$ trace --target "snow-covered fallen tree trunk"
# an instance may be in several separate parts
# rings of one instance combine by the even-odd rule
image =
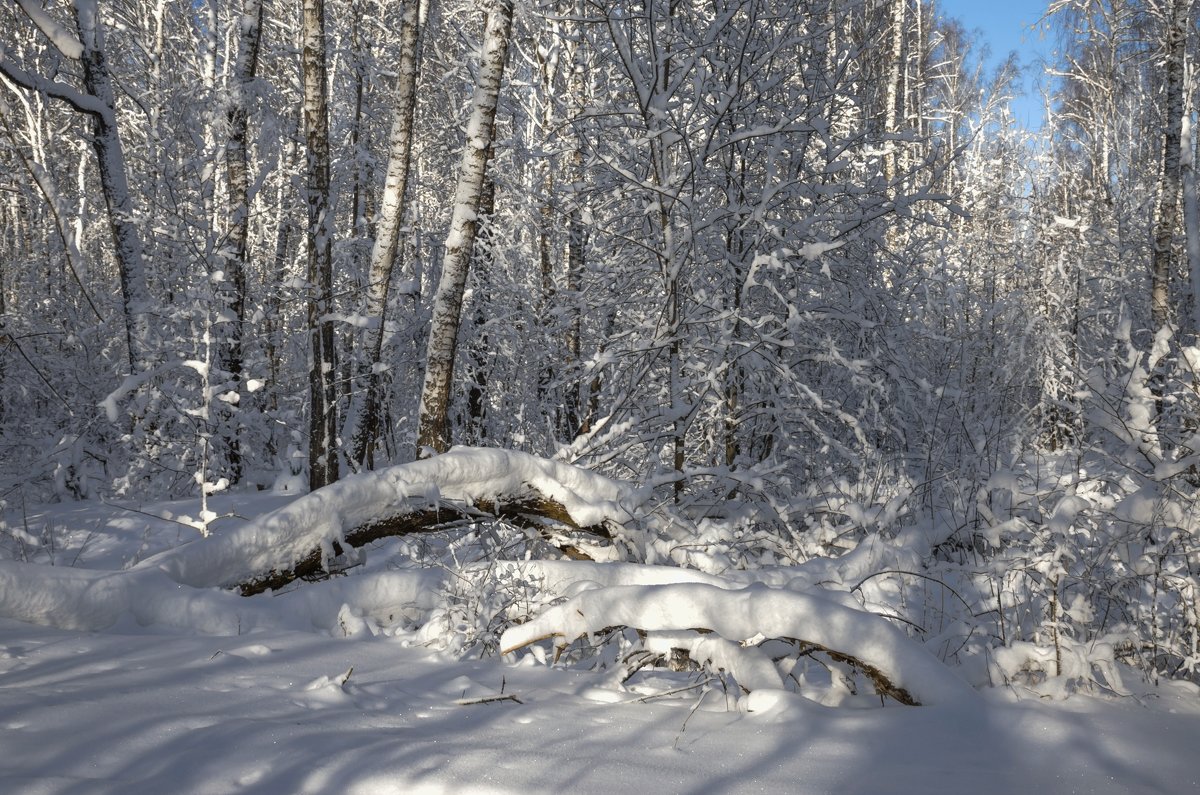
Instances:
[[[544,530],[555,525],[610,540],[613,534],[603,525],[579,526],[561,503],[540,496],[528,495],[523,497],[467,500],[460,504],[441,499],[436,506],[420,509],[404,506],[392,513],[383,515],[343,531],[337,539],[325,539],[290,567],[272,570],[239,583],[238,588],[243,596],[250,596],[282,587],[296,580],[319,576],[328,571],[330,558],[341,556],[348,549],[354,549],[384,538],[438,531],[450,526],[494,518],[507,519],[515,524]],[[574,545],[563,543],[557,545],[568,557],[580,560],[592,560],[590,556]]]
[[[182,587],[156,570],[100,571],[0,561],[0,617],[68,630],[103,631],[122,624],[216,635],[239,635],[254,629],[279,628],[353,634],[367,622],[387,623],[408,606],[429,607],[443,576],[434,570],[390,571],[328,581],[265,602],[242,599],[228,591]]]
[[[639,494],[626,484],[568,465],[512,451],[460,447],[435,457],[343,479],[228,532],[195,541],[144,560],[138,568],[156,568],[177,582],[196,587],[239,587],[244,596],[256,594],[326,570],[329,561],[346,551],[384,537],[436,530],[457,523],[495,516],[539,528],[560,528],[608,538],[614,530],[630,531]]]
[[[879,616],[854,609],[822,597],[759,586],[730,591],[703,583],[602,588],[584,592],[546,611],[529,622],[507,629],[500,640],[503,653],[510,653],[540,640],[557,639],[562,646],[573,640],[617,625],[648,632],[697,629],[717,634],[727,643],[705,638],[688,651],[701,663],[708,654],[714,667],[726,670],[748,691],[757,688],[783,688],[782,677],[765,669],[763,655],[751,647],[764,638],[793,639],[828,654],[832,659],[855,666],[873,682],[877,692],[909,705],[951,703],[975,697],[975,691],[930,653]]]

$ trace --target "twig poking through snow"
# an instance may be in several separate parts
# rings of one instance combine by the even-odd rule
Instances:
[[[454,703],[459,706],[464,706],[493,703],[504,701],[510,701],[519,704],[524,704],[515,694],[503,694],[474,698],[463,698],[457,699]]]

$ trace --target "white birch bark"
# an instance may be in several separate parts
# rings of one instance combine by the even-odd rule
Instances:
[[[433,306],[425,376],[420,405],[417,445],[418,457],[431,451],[444,452],[450,448],[449,408],[450,392],[464,290],[477,228],[477,215],[487,166],[489,149],[493,140],[495,116],[511,30],[513,10],[513,0],[496,0],[491,7],[485,31],[478,76],[455,193],[451,226],[446,242],[442,270]]]
[[[238,46],[229,95],[227,117],[229,131],[226,146],[226,160],[230,205],[229,254],[224,260],[225,278],[221,285],[222,298],[232,318],[224,325],[219,355],[219,368],[227,372],[234,385],[240,385],[244,375],[245,312],[247,297],[247,283],[250,193],[247,149],[250,87],[257,71],[263,12],[263,0],[245,0],[238,22]],[[231,482],[239,483],[242,473],[242,456],[240,442],[236,432],[227,440]]]
[[[565,400],[569,426],[573,435],[578,436],[585,420],[584,391],[581,366],[583,308],[582,303],[582,291],[586,262],[585,233],[583,214],[584,192],[580,186],[585,185],[584,162],[584,143],[577,131],[571,134],[571,149],[569,157],[569,174],[571,199],[568,214],[568,227],[566,288],[569,298],[570,323],[567,330],[566,345],[569,365],[572,369],[572,382]],[[583,113],[586,94],[584,76],[585,64],[579,43],[570,45],[568,81],[568,96],[580,105],[574,109],[576,116]],[[567,20],[567,41],[577,42],[578,34],[573,23]]]
[[[1187,39],[1188,0],[1172,0],[1167,26],[1166,49],[1166,104],[1163,157],[1155,228],[1152,264],[1151,315],[1153,329],[1157,332],[1170,323],[1169,286],[1173,260],[1173,241],[1179,226],[1179,204],[1181,165],[1181,142],[1184,98],[1183,93],[1184,61]]]
[[[899,159],[897,153],[899,143],[894,139],[899,130],[897,109],[904,73],[903,50],[907,0],[893,0],[891,7],[891,22],[890,29],[891,37],[884,111],[884,126],[887,139],[885,143],[886,153],[884,162],[886,183],[890,184],[896,179]]]
[[[372,249],[368,272],[367,298],[364,314],[371,322],[363,337],[364,359],[360,364],[359,389],[350,407],[343,431],[350,442],[349,458],[353,465],[361,465],[370,454],[377,428],[383,341],[390,288],[405,206],[404,202],[410,166],[418,68],[419,26],[419,7],[416,0],[405,0],[401,20],[401,49],[394,115],[389,144],[389,153],[383,194],[380,205],[375,240]]]
[[[148,370],[152,365],[152,345],[148,316],[152,308],[146,281],[142,241],[136,225],[134,206],[130,193],[124,155],[118,132],[115,94],[104,51],[104,35],[96,0],[74,0],[75,32],[55,22],[36,4],[23,0],[20,5],[51,43],[64,57],[78,62],[82,70],[82,89],[26,72],[0,51],[0,72],[19,86],[64,101],[77,111],[88,115],[92,123],[92,146],[96,157],[118,269],[122,298],[129,369],[134,373]]]
[[[123,296],[130,372],[146,371],[152,364],[149,324],[150,298],[146,282],[142,241],[135,223],[134,206],[129,190],[125,160],[116,120],[116,100],[103,47],[104,39],[96,2],[92,0],[76,0],[75,12],[83,50],[81,58],[86,91],[98,100],[104,110],[93,116],[93,141],[117,259]]]

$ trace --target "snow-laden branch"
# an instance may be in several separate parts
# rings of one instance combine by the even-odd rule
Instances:
[[[65,102],[78,112],[101,116],[111,121],[112,117],[112,109],[108,107],[95,96],[82,92],[68,85],[30,73],[16,65],[1,48],[0,51],[0,73],[17,85],[25,88]]]
[[[37,0],[15,0],[22,10],[60,52],[66,57],[73,60],[80,60],[83,55],[83,45],[77,37],[66,27],[53,18]]]
[[[884,619],[819,596],[757,586],[733,591],[704,584],[674,584],[670,585],[615,587],[586,591],[550,609],[529,622],[505,630],[500,645],[506,654],[546,638],[559,638],[564,642],[614,626],[627,626],[650,632],[704,628],[735,644],[754,638],[784,638],[800,640],[827,652],[834,658],[857,665],[874,683],[878,691],[906,704],[953,703],[976,697],[974,690],[931,654]],[[722,655],[712,663],[730,672],[745,689],[782,687],[780,678],[766,675],[760,656],[740,654],[745,649],[708,642],[694,652]]]

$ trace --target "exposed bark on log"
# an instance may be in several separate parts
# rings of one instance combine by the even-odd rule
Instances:
[[[891,680],[882,670],[855,657],[835,650],[822,645],[797,639],[796,642],[806,649],[823,652],[834,661],[849,665],[859,670],[872,682],[877,694],[889,697],[902,704],[910,706],[920,706],[920,702],[913,697],[907,690],[894,684]]]
[[[464,505],[442,502],[437,507],[406,511],[377,518],[357,526],[346,532],[341,540],[332,542],[331,549],[334,556],[342,555],[346,548],[359,548],[379,539],[440,531],[452,526],[471,524],[490,519],[502,519],[521,527],[536,530],[548,538],[555,529],[573,531],[606,539],[612,539],[611,532],[603,525],[580,526],[562,504],[539,495],[527,495],[510,499],[480,500],[471,505]],[[298,579],[310,579],[327,573],[328,550],[318,547],[308,552],[290,568],[272,571],[240,584],[238,589],[242,596],[251,596],[282,587]],[[584,552],[571,544],[555,544],[565,555],[576,560],[593,560]]]

